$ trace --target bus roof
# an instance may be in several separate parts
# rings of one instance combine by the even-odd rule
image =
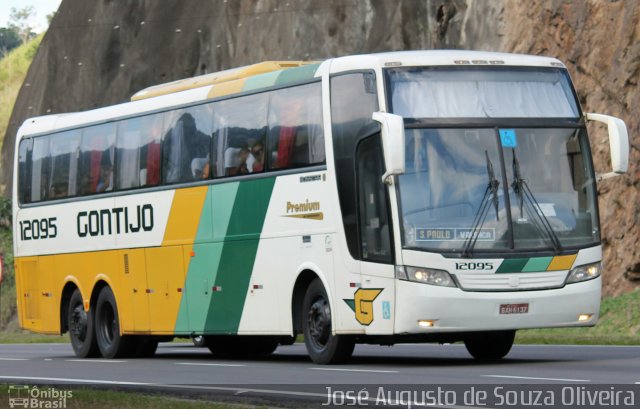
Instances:
[[[134,101],[177,92],[210,85],[226,83],[251,77],[262,74],[313,64],[316,63],[311,61],[267,61],[259,63],[221,71],[175,81],[146,88],[138,92],[132,96],[131,100]]]
[[[516,54],[461,50],[422,50],[420,51],[402,51],[339,57],[321,62],[307,61],[269,61],[153,86],[142,90],[133,95],[132,101],[78,113],[56,114],[27,119],[20,128],[17,137],[55,131],[155,111],[234,94],[307,81],[319,77],[324,73],[337,73],[355,70],[377,70],[387,67],[410,66],[485,65],[551,67],[565,67],[562,63],[555,58]]]

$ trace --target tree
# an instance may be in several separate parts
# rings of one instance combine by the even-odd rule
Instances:
[[[49,25],[51,25],[51,23],[56,14],[56,11],[54,11],[49,14],[46,15],[47,23]]]
[[[31,17],[35,16],[35,8],[32,6],[26,6],[26,7],[19,9],[12,7],[9,18],[9,28],[15,30],[18,34],[22,43],[26,42],[34,36],[33,28],[30,24],[29,21]]]
[[[8,28],[2,27],[0,30],[0,58],[4,57],[6,54],[14,48],[20,45],[21,41],[19,36],[15,30]]]

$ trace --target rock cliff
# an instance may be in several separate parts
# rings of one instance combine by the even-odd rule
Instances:
[[[599,192],[605,259],[605,293],[612,295],[627,291],[640,283],[640,166],[640,119],[635,113],[640,102],[638,83],[640,71],[640,3],[634,0],[621,1],[413,0],[163,0],[63,0],[27,76],[14,110],[2,150],[2,181],[10,190],[15,131],[25,118],[49,113],[84,110],[125,101],[135,92],[150,85],[266,60],[297,59],[320,59],[348,54],[407,49],[456,48],[544,54],[557,57],[566,63],[573,77],[585,112],[600,112],[618,116],[626,120],[632,140],[630,175],[601,183]],[[606,171],[610,166],[606,130],[590,128],[597,170]]]

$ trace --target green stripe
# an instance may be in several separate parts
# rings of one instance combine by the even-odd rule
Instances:
[[[223,241],[228,225],[239,183],[237,182],[211,186],[207,192],[200,219],[193,249],[195,256],[190,260],[183,294],[174,332],[188,334],[194,331],[199,332],[204,330],[212,293],[211,289],[214,285],[222,253]],[[212,237],[214,242],[210,242]]]
[[[505,259],[500,266],[496,272],[497,273],[514,273],[521,272],[522,270],[528,262],[530,258],[525,258],[521,259],[520,258],[516,259]]]
[[[273,86],[277,81],[279,74],[283,71],[276,71],[254,76],[247,78],[243,86],[243,91],[249,91]]]
[[[527,263],[522,270],[522,272],[541,272],[545,271],[551,262],[554,257],[540,257],[538,258],[531,258]]]
[[[313,78],[320,64],[312,64],[294,68],[292,68],[281,71],[277,78],[276,85],[282,85],[308,80]]]
[[[240,182],[230,217],[214,285],[220,287],[221,291],[213,292],[208,310],[205,326],[205,331],[211,333],[220,333],[233,334],[237,333],[259,244],[259,239],[275,182],[275,178],[267,178]]]

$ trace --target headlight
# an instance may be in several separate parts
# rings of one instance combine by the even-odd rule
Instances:
[[[571,270],[569,274],[567,279],[567,283],[573,283],[585,281],[590,280],[596,278],[601,275],[602,266],[600,262],[597,263],[589,264],[576,267]]]
[[[420,268],[405,266],[396,266],[396,278],[406,280],[439,286],[452,287],[457,287],[456,283],[448,272],[443,270],[430,269],[426,268]]]

